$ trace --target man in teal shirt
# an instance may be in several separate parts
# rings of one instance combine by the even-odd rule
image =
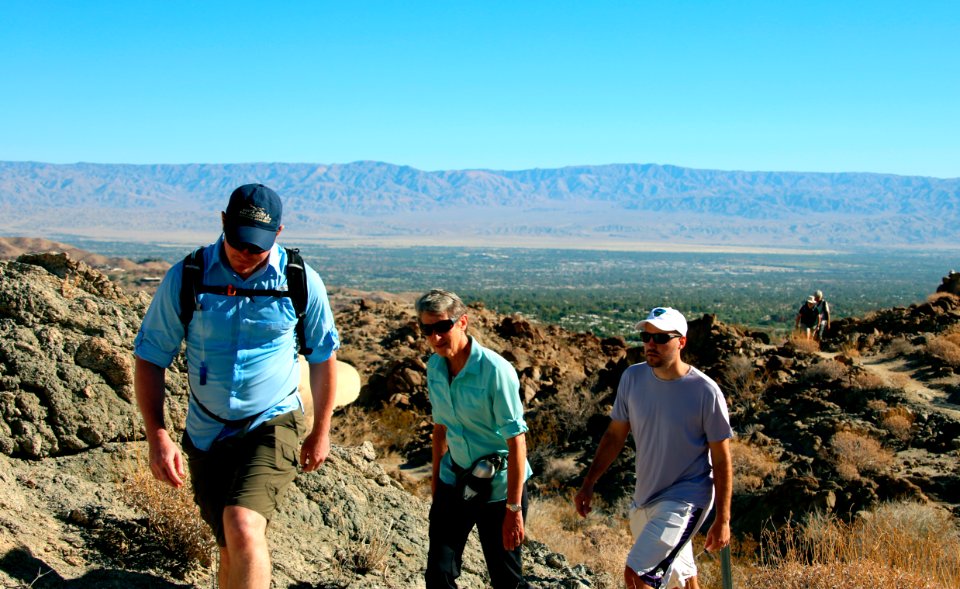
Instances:
[[[421,332],[434,352],[427,365],[428,386],[434,422],[432,495],[429,535],[430,543],[426,574],[426,589],[456,588],[465,544],[471,530],[476,526],[494,589],[514,589],[528,587],[522,576],[521,550],[527,502],[525,481],[533,473],[527,461],[524,434],[527,430],[519,395],[519,383],[515,369],[499,355],[481,345],[467,333],[468,318],[464,304],[456,294],[435,288],[419,298],[416,307]],[[459,482],[478,460],[492,456],[506,457],[506,468],[500,468],[493,477],[489,497],[469,500]]]

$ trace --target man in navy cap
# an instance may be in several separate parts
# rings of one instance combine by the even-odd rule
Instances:
[[[223,588],[266,588],[270,586],[271,568],[265,530],[285,489],[297,475],[299,438],[304,429],[303,410],[298,392],[299,378],[297,330],[303,332],[301,346],[309,363],[314,412],[313,427],[300,448],[299,459],[304,471],[316,470],[329,455],[329,429],[336,385],[336,353],[340,341],[323,283],[315,271],[303,263],[306,279],[306,309],[301,328],[288,285],[286,265],[292,254],[274,243],[283,228],[281,199],[273,190],[260,184],[248,184],[235,189],[222,216],[223,235],[214,243],[170,268],[154,297],[135,341],[136,367],[135,388],[150,450],[150,467],[156,478],[178,488],[185,483],[184,460],[164,420],[165,374],[185,339],[190,392],[190,400],[182,446],[188,460],[195,500],[217,539],[221,556],[219,580]],[[199,272],[203,283],[190,298],[192,309],[184,309],[182,291]]]
[[[715,502],[716,516],[707,534],[705,548],[711,552],[729,545],[732,478],[730,439],[733,434],[724,397],[715,381],[682,360],[680,353],[687,343],[687,323],[680,311],[667,307],[656,307],[638,324],[646,362],[630,366],[622,375],[608,426],[575,500],[575,509],[584,517],[590,512],[595,483],[614,461],[622,449],[628,436],[632,434],[636,447],[636,482],[630,516],[630,527],[635,541],[626,558],[624,579],[627,589],[699,589],[691,541]]]

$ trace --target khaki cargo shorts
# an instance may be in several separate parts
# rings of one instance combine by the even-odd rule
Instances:
[[[298,409],[275,417],[241,437],[231,438],[217,442],[207,451],[198,450],[184,433],[182,444],[187,457],[194,494],[195,503],[199,506],[202,518],[212,529],[220,546],[226,545],[223,527],[223,512],[226,506],[240,506],[261,513],[269,523],[286,488],[297,475],[299,437],[304,429],[302,412]]]

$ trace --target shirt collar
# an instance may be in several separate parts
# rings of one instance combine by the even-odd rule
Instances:
[[[470,354],[466,363],[460,373],[471,373],[476,372],[479,368],[482,355],[482,348],[473,336],[468,336],[470,343]]]
[[[261,276],[268,270],[275,276],[279,276],[282,272],[281,267],[281,254],[279,245],[274,243],[270,251],[267,265],[253,274],[248,280]],[[211,269],[218,267],[223,271],[232,274],[236,274],[226,261],[224,247],[225,236],[222,233],[214,245],[215,255],[212,256]]]

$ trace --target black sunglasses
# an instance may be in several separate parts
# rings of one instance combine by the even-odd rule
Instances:
[[[266,251],[262,248],[256,245],[246,242],[237,242],[235,236],[228,235],[225,233],[227,243],[233,248],[239,251],[244,251],[253,255],[259,255]]]
[[[420,330],[425,337],[428,337],[435,333],[440,334],[444,334],[450,331],[456,322],[458,320],[449,319],[445,319],[433,323],[427,324],[418,321],[418,323]]]
[[[643,343],[647,343],[652,340],[655,343],[660,345],[668,343],[672,339],[683,337],[679,334],[671,333],[656,333],[642,332],[640,336]]]

